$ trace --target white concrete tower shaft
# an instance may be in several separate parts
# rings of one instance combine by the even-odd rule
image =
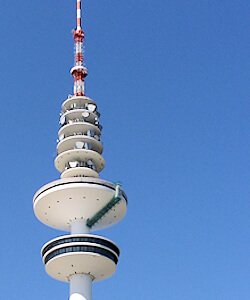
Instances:
[[[77,274],[70,277],[70,296],[69,300],[92,300],[92,280],[91,276],[84,274]]]
[[[89,234],[90,232],[90,228],[87,226],[85,221],[81,220],[78,220],[74,221],[71,225],[71,234]]]

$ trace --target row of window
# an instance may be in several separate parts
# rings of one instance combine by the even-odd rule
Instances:
[[[87,252],[96,253],[106,257],[110,259],[116,264],[117,264],[118,260],[117,256],[111,252],[105,249],[94,246],[69,246],[71,247],[66,247],[53,251],[46,256],[44,261],[45,263],[45,264],[50,260],[55,257],[62,254],[76,252]]]
[[[56,240],[52,242],[45,247],[42,252],[42,256],[44,256],[45,253],[54,247],[55,247],[62,244],[77,242],[86,242],[99,244],[107,247],[114,251],[119,257],[120,252],[117,246],[111,242],[100,238],[94,237],[85,236],[83,237],[69,237]]]

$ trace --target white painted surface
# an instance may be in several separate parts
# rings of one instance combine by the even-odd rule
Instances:
[[[57,151],[58,155],[62,153],[63,152],[76,148],[76,143],[79,142],[86,143],[90,143],[92,147],[92,150],[97,152],[101,154],[103,150],[103,145],[98,141],[95,138],[87,136],[88,135],[77,135],[73,136],[67,137],[60,141],[57,146]],[[84,127],[84,126],[85,125],[81,126]]]
[[[59,136],[64,133],[65,137],[73,136],[75,134],[73,133],[81,132],[86,135],[88,130],[93,130],[97,136],[101,134],[101,132],[99,129],[99,128],[92,124],[87,122],[78,122],[76,123],[68,124],[60,128],[58,135]]]
[[[64,101],[62,105],[62,111],[64,112],[68,109],[69,109],[72,104],[76,103],[76,104],[78,107],[87,103],[91,103],[96,105],[96,103],[91,99],[85,96],[75,96],[71,97]]]
[[[70,296],[69,300],[92,300],[92,278],[89,276],[85,274],[77,274],[70,277]]]
[[[95,171],[89,168],[85,167],[74,167],[76,168],[71,168],[66,170],[61,174],[61,178],[78,177],[90,177],[99,178],[99,174]]]
[[[92,159],[94,163],[98,173],[102,171],[105,166],[105,161],[103,157],[98,153],[92,150],[80,149],[73,149],[64,152],[58,155],[55,160],[55,166],[57,170],[61,173],[65,170],[65,168],[69,161],[73,161],[77,160],[78,161],[86,161],[90,159]]]
[[[78,221],[73,222],[71,226],[71,234],[86,234],[90,233],[90,228],[86,225],[86,221],[76,220]]]
[[[53,258],[46,263],[45,268],[46,271],[51,277],[61,281],[68,282],[69,280],[69,276],[75,274],[90,274],[94,278],[93,281],[98,281],[103,280],[113,275],[116,269],[116,264],[110,259],[102,255],[91,252],[71,252],[69,253],[62,254]]]
[[[113,188],[100,184],[94,184],[94,182],[100,183],[105,182],[99,179],[89,179],[89,184],[88,182],[80,182],[88,179],[74,178],[65,178],[49,184],[40,189],[34,196],[34,211],[36,216],[40,221],[48,226],[65,231],[70,231],[72,222],[76,220],[86,220],[92,217],[104,207],[113,197],[115,192]],[[92,227],[91,231],[103,229],[112,226],[121,220],[126,215],[127,204],[124,197],[122,195],[122,200],[118,203],[105,215]],[[75,183],[70,181],[75,180]],[[62,184],[58,185],[61,181]]]
[[[78,122],[80,121],[84,118],[86,119],[85,121],[89,122],[94,124],[96,118],[98,117],[97,114],[92,112],[85,108],[78,108],[74,109],[71,109],[63,114],[62,116],[66,118],[67,122],[71,121],[70,120]],[[87,115],[88,112],[88,117]]]

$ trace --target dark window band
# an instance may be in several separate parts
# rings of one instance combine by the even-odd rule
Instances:
[[[45,264],[50,260],[55,257],[62,254],[76,252],[88,252],[97,253],[102,255],[110,259],[116,264],[117,264],[118,260],[116,256],[111,252],[105,249],[93,246],[69,246],[71,247],[67,247],[61,248],[51,252],[51,253],[46,256],[45,260]]]
[[[87,242],[99,244],[106,247],[111,249],[112,250],[119,256],[120,252],[118,248],[114,244],[109,241],[99,238],[93,237],[89,237],[85,236],[87,237],[71,237],[59,239],[52,242],[45,247],[42,252],[42,256],[44,256],[44,254],[55,246],[67,243],[78,242]]]

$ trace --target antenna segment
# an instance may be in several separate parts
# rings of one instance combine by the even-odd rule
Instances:
[[[81,30],[81,0],[77,0],[77,30]]]
[[[75,66],[71,69],[71,73],[74,78],[74,95],[77,96],[83,96],[85,95],[85,91],[84,80],[88,73],[87,69],[84,66],[84,61],[83,63],[84,58],[83,54],[84,36],[84,32],[81,27],[81,0],[77,0],[77,27],[75,31],[74,32],[73,37],[75,41]]]

